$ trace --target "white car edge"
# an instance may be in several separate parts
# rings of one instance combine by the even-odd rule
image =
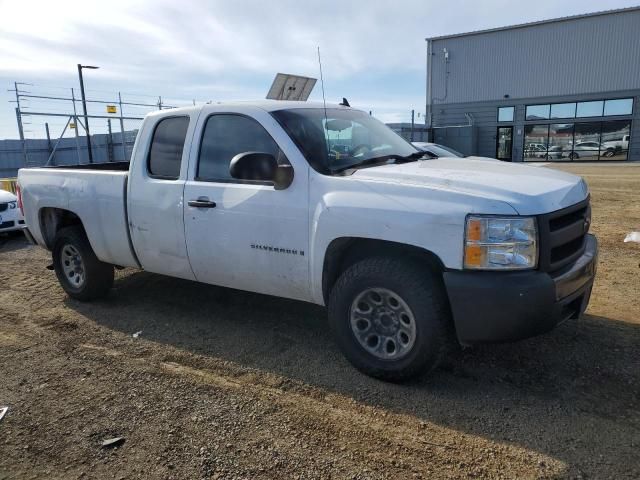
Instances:
[[[0,190],[0,233],[22,230],[24,224],[24,219],[18,207],[16,195],[8,191]]]

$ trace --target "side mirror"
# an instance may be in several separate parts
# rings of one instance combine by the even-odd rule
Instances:
[[[236,155],[231,160],[229,169],[230,175],[234,178],[242,180],[267,181],[273,182],[276,190],[286,189],[293,182],[293,168],[289,165],[278,165],[276,158],[272,154],[261,152],[245,152]]]

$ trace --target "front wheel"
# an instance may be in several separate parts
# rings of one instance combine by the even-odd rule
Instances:
[[[78,300],[87,301],[105,296],[113,285],[114,277],[114,269],[112,265],[100,261],[93,251],[85,233],[81,227],[74,226],[61,229],[56,235],[52,252],[53,265],[58,279],[62,287],[69,296]]]
[[[436,276],[429,270],[399,259],[389,258],[369,258],[356,263],[344,272],[333,287],[329,301],[329,321],[337,342],[346,358],[357,368],[367,375],[389,381],[400,381],[425,373],[435,368],[444,354],[448,341],[449,315],[444,290]]]

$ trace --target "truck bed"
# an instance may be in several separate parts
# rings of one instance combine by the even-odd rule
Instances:
[[[132,250],[127,217],[127,193],[128,171],[122,167],[128,167],[128,161],[108,164],[99,164],[19,169],[18,177],[27,225],[38,244],[46,248],[52,248],[51,241],[44,230],[46,209],[50,208],[66,210],[78,216],[82,222],[90,243],[97,257],[105,262],[123,266],[138,266]]]
[[[61,169],[70,170],[88,170],[111,171],[129,171],[130,162],[126,161],[121,162],[106,162],[85,164],[71,165],[66,165],[44,166],[39,168]]]

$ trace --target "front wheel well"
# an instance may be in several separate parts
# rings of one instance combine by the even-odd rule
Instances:
[[[341,273],[357,262],[370,257],[382,256],[386,257],[409,258],[417,262],[438,275],[441,280],[445,267],[439,257],[431,251],[415,246],[390,241],[353,237],[343,237],[334,240],[329,244],[324,258],[322,284],[324,301],[327,303],[329,296],[334,285]]]
[[[42,235],[46,245],[49,250],[53,249],[54,242],[57,232],[61,229],[70,226],[77,225],[84,229],[82,222],[78,215],[71,211],[59,208],[45,207],[40,210],[39,214],[39,218]]]

